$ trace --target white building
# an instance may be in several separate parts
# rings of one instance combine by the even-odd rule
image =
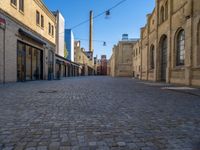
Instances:
[[[65,47],[64,49],[65,43],[65,20],[61,13],[58,11],[56,11],[52,13],[56,16],[57,24],[56,29],[57,27],[56,40],[56,53],[61,56],[64,57],[64,51]]]
[[[74,35],[71,29],[65,29],[65,40],[68,52],[68,56],[67,59],[72,60],[70,61],[74,62]]]

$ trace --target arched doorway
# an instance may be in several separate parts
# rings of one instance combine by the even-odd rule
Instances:
[[[155,63],[154,59],[155,53],[155,49],[154,45],[151,45],[150,50],[150,68],[151,70],[155,68]]]
[[[160,68],[161,66],[160,71],[161,71],[160,74],[161,81],[166,81],[167,67],[167,48],[168,50],[167,45],[167,36],[165,35],[163,35],[160,42],[160,50],[161,56],[160,54],[161,62],[160,60],[161,64]]]

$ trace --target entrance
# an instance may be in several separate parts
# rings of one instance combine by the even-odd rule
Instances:
[[[168,37],[164,36],[163,37],[161,40],[161,46],[160,44],[161,50],[161,81],[166,81],[167,66],[167,38]]]
[[[17,47],[17,81],[26,81],[35,80],[39,80],[43,79],[43,55],[42,51],[38,49],[24,43],[20,42],[18,42]]]

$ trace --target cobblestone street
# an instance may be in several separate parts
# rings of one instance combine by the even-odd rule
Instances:
[[[95,77],[78,77],[76,78],[68,78],[60,80],[50,81],[37,81],[22,83],[11,83],[4,86],[0,84],[0,150],[95,150],[161,150],[200,150],[200,96],[193,94],[163,89],[161,88],[171,85],[157,84],[146,84],[138,80],[127,78]]]

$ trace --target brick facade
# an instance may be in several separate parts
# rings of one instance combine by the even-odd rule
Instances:
[[[141,70],[142,71],[138,72],[137,67],[133,67],[133,71],[140,75],[140,79],[144,80],[161,81],[163,76],[165,76],[165,82],[170,83],[182,84],[189,85],[200,86],[200,70],[199,66],[200,56],[199,44],[200,12],[200,1],[196,0],[157,0],[155,8],[151,14],[147,15],[147,23],[145,27],[141,28],[141,38],[134,47],[134,51],[139,48],[141,51],[141,57],[139,57],[140,61],[133,59],[133,65],[136,66],[141,66]],[[180,65],[177,64],[179,54],[178,53],[178,36],[180,31],[184,31],[184,64]],[[163,41],[166,40],[166,72],[163,66],[163,52]],[[154,50],[153,57],[152,56],[152,49]],[[152,62],[154,63],[154,67],[152,67]]]

